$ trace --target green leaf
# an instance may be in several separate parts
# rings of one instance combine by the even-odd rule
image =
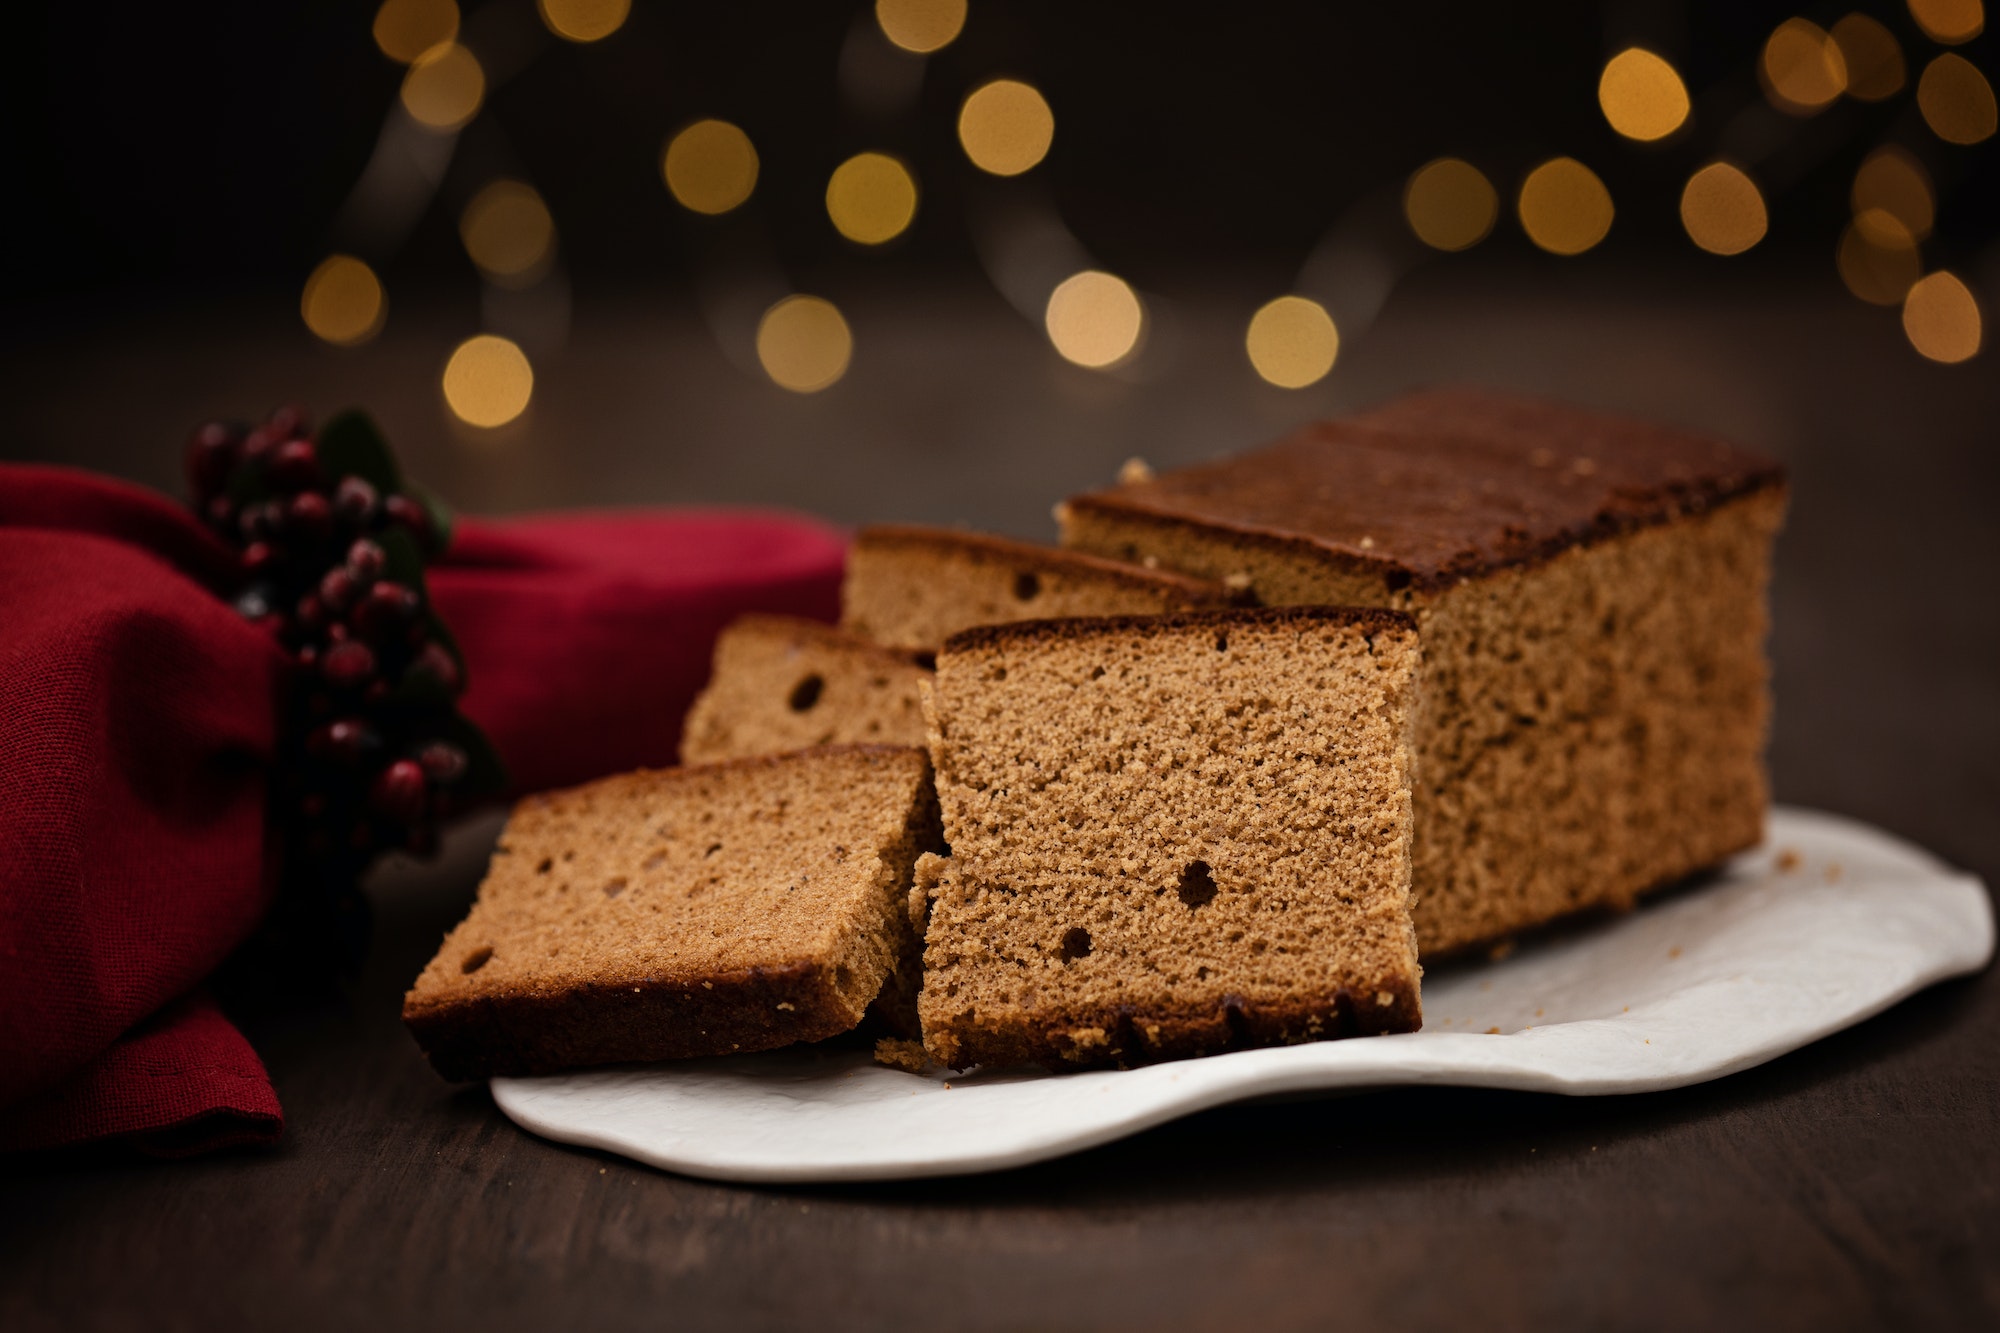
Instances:
[[[428,488],[414,481],[405,481],[402,492],[422,506],[428,514],[434,538],[431,554],[434,558],[449,549],[457,516],[451,507]]]
[[[369,482],[383,496],[405,490],[405,484],[393,453],[379,429],[369,416],[359,410],[349,410],[334,417],[319,432],[316,445],[322,472],[329,477],[356,475]]]
[[[389,526],[371,536],[381,546],[386,556],[385,577],[415,589],[428,605],[424,576],[425,560],[421,547],[414,536],[405,527]]]

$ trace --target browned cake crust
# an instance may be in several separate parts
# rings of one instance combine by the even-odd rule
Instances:
[[[951,856],[920,861],[915,892],[929,903],[922,1013],[926,1050],[947,1067],[1035,1063],[1058,1069],[1131,1064],[1275,1043],[1411,1030],[1421,1024],[1416,944],[1408,912],[1411,820],[1407,731],[1419,654],[1414,620],[1386,609],[1291,608],[1033,622],[972,628],[947,641],[931,697],[932,749]]]
[[[877,525],[861,529],[850,553],[843,593],[843,628],[880,643],[933,654],[951,634],[974,625],[1062,617],[1160,613],[1229,605],[1246,599],[1217,582],[1064,549],[954,529],[908,525]]]
[[[829,625],[793,617],[757,614],[740,617],[718,636],[710,681],[691,708],[682,731],[681,756],[684,763],[707,763],[824,745],[858,743],[921,746],[925,743],[918,684],[930,674],[919,654],[882,646]]]
[[[586,1065],[728,1054],[821,1039],[854,1028],[911,946],[907,901],[916,858],[941,845],[926,755],[909,747],[847,746],[692,768],[630,773],[523,801],[510,818],[470,916],[450,934],[405,999],[404,1020],[441,1075],[454,1079],[537,1074]]]

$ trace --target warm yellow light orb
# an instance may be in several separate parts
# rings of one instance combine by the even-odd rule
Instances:
[[[1123,360],[1135,350],[1144,328],[1144,310],[1135,292],[1124,280],[1103,271],[1085,270],[1066,279],[1053,291],[1045,310],[1045,327],[1055,348],[1066,360],[1090,368],[1106,368]]]
[[[1795,115],[1811,115],[1834,101],[1847,88],[1848,74],[1842,49],[1825,30],[1804,18],[1792,18],[1779,25],[1767,40],[1759,62],[1759,74],[1768,99],[1779,109]]]
[[[1321,380],[1331,369],[1338,355],[1339,337],[1335,323],[1321,303],[1302,297],[1288,294],[1268,302],[1253,315],[1246,334],[1246,352],[1256,373],[1271,384],[1288,389],[1302,388]]]
[[[460,13],[454,0],[385,0],[378,10],[372,25],[372,36],[383,53],[399,63],[408,65],[430,49],[456,39],[460,24]]]
[[[537,6],[544,23],[550,31],[569,41],[583,43],[598,41],[617,31],[629,16],[630,0],[537,0]]]
[[[921,54],[928,54],[941,49],[956,39],[963,27],[967,11],[966,0],[876,0],[875,11],[877,21],[888,40],[902,49]]]
[[[759,170],[759,159],[747,135],[739,127],[722,120],[704,119],[685,127],[671,139],[665,151],[661,168],[669,189],[678,203],[692,211],[710,215],[724,214],[744,203],[754,190]]]
[[[380,331],[386,316],[385,290],[369,265],[354,256],[334,254],[317,266],[306,280],[301,297],[301,315],[309,330],[323,341],[350,347],[369,341]]]
[[[1850,13],[1836,22],[1829,33],[1840,50],[1847,73],[1846,93],[1856,99],[1871,102],[1884,100],[1902,89],[1907,76],[1901,49],[1892,33],[1878,21],[1861,13]]]
[[[998,79],[981,86],[967,97],[959,113],[958,132],[963,149],[975,166],[994,175],[1013,176],[1028,171],[1044,159],[1053,141],[1054,118],[1045,98],[1031,85],[1010,79]]]
[[[460,128],[478,114],[485,91],[485,74],[473,52],[455,43],[446,43],[427,50],[412,63],[400,89],[403,104],[413,119],[435,130],[450,131]]]
[[[1909,10],[1918,24],[1932,40],[1949,45],[1961,44],[1977,36],[1983,29],[1984,18],[1982,0],[1909,0]]]
[[[1966,361],[1979,352],[1982,341],[1982,317],[1977,300],[1967,285],[1950,272],[1940,271],[1926,276],[1910,287],[1903,305],[1902,318],[1905,332],[1916,351],[1929,359],[1949,364]]]
[[[1935,220],[1935,201],[1928,174],[1919,162],[1905,150],[1895,146],[1885,146],[1870,154],[1860,166],[1852,187],[1851,204],[1857,218],[1867,216],[1871,210],[1879,210],[1898,221],[1900,231],[1919,241],[1930,234]]]
[[[1996,99],[1992,88],[1978,67],[1955,53],[1944,53],[1931,61],[1920,78],[1917,95],[1919,108],[1928,126],[1942,139],[1955,144],[1970,145],[1991,137],[1996,129]]]
[[[1900,304],[1921,274],[1921,260],[1915,239],[1897,218],[1881,209],[1868,209],[1856,218],[1844,232],[1835,259],[1844,284],[1857,297],[1872,304],[1888,306]]]
[[[1439,158],[1416,170],[1406,186],[1403,200],[1405,216],[1414,234],[1424,243],[1441,251],[1460,251],[1475,245],[1489,233],[1498,215],[1498,194],[1485,176],[1471,164],[1456,158]]]
[[[1654,141],[1670,135],[1685,123],[1690,111],[1690,100],[1682,79],[1670,63],[1653,52],[1635,47],[1620,52],[1607,63],[1600,78],[1598,93],[1601,108],[1613,129],[1625,137],[1640,141]]]
[[[521,285],[539,276],[552,252],[555,237],[553,220],[540,194],[532,187],[519,181],[499,180],[484,187],[469,203],[461,216],[460,234],[468,254],[486,276],[505,285]]]
[[[1538,247],[1555,254],[1568,256],[1583,253],[1603,240],[1612,225],[1615,210],[1610,194],[1596,174],[1577,160],[1562,156],[1539,165],[1525,179],[1516,202],[1523,229]]]
[[[830,219],[843,236],[859,243],[873,245],[888,241],[907,229],[914,217],[918,200],[917,186],[908,169],[898,160],[882,153],[864,152],[848,159],[835,170],[828,184],[825,201]]]
[[[1769,230],[1766,204],[1755,182],[1739,168],[1726,162],[1714,162],[1696,171],[1685,186],[1680,203],[1681,218],[1687,233],[1697,246],[1716,255],[1740,254],[1756,245]]]
[[[466,340],[454,350],[442,374],[442,389],[451,412],[465,423],[482,428],[496,428],[517,419],[527,407],[533,392],[534,375],[526,356],[515,343],[501,336],[482,334]]]
[[[850,329],[839,310],[830,302],[815,296],[795,295],[780,300],[766,311],[757,330],[756,349],[760,364],[775,384],[797,393],[814,393],[829,387],[844,376],[852,359],[853,343]]]

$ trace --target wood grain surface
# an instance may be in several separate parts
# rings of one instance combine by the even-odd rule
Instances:
[[[461,826],[435,866],[390,865],[373,882],[377,937],[363,976],[319,1005],[249,1025],[288,1112],[281,1146],[170,1163],[93,1150],[0,1163],[0,1328],[49,1328],[1261,1328],[1990,1328],[2000,1324],[2000,982],[1991,974],[1938,987],[1855,1029],[1757,1069],[1683,1091],[1599,1100],[1434,1089],[1224,1108],[1062,1161],[994,1176],[858,1188],[742,1188],[686,1179],[534,1139],[501,1118],[484,1091],[433,1078],[396,1021],[400,993],[469,901],[495,821]],[[1562,288],[1523,278],[1435,282],[1401,292],[1324,385],[1293,395],[1254,382],[1237,342],[1252,297],[1226,287],[1158,303],[1157,339],[1131,376],[1102,377],[1056,364],[1035,332],[978,289],[856,303],[856,369],[827,394],[795,399],[733,368],[700,325],[667,300],[585,299],[566,347],[543,356],[531,418],[491,439],[454,433],[437,403],[436,372],[468,316],[418,311],[355,355],[310,346],[284,300],[4,311],[0,455],[93,466],[172,486],[179,435],[195,417],[299,398],[322,410],[355,401],[378,412],[417,473],[474,511],[642,501],[792,504],[838,518],[956,521],[1047,537],[1049,503],[1138,454],[1167,465],[1254,443],[1303,418],[1365,404],[1408,384],[1473,378],[1713,428],[1784,457],[1796,484],[1776,585],[1777,794],[1879,823],[1988,878],[2000,877],[2000,385],[1992,350],[1956,370],[1919,361],[1893,317],[1839,298],[1826,281],[1742,291],[1631,276]]]

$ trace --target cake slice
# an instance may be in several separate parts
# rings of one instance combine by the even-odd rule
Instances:
[[[404,1020],[440,1074],[454,1080],[543,1073],[579,1066],[755,1051],[824,1038],[855,1028],[909,945],[908,895],[916,857],[937,847],[937,816],[923,750],[852,745],[703,767],[637,772],[522,801],[510,817],[469,917],[451,932],[404,1000]]]
[[[815,621],[775,615],[748,615],[729,625],[716,641],[711,679],[686,716],[681,745],[683,763],[705,763],[839,743],[873,743],[921,747],[926,742],[918,686],[930,674],[913,653],[889,649]]]
[[[1420,649],[1414,623],[1395,611],[1313,608],[1034,622],[969,630],[947,641],[929,697],[932,752],[950,857],[924,857],[915,879],[929,906],[920,1008],[925,1047],[938,1063],[956,1068],[1036,1063],[1055,1068],[1131,1064],[1257,1045],[1416,1029],[1420,1022],[1419,969],[1410,913],[1411,829],[1409,728]]]
[[[1762,754],[1768,724],[1767,585],[1787,492],[1781,467],[1746,450],[1697,434],[1487,390],[1444,390],[1411,395],[1356,420],[1316,424],[1262,450],[1073,498],[1059,510],[1066,545],[1247,584],[1266,605],[1334,603],[1402,609],[1417,618],[1424,641],[1425,705],[1417,731],[1416,929],[1426,954],[1470,947],[1590,906],[1619,907],[1759,841],[1768,797]]]
[[[843,591],[843,628],[881,644],[933,654],[951,634],[979,625],[1064,617],[1155,614],[1228,605],[1243,598],[1220,583],[1115,560],[988,535],[943,528],[884,525],[861,529],[850,552]]]

